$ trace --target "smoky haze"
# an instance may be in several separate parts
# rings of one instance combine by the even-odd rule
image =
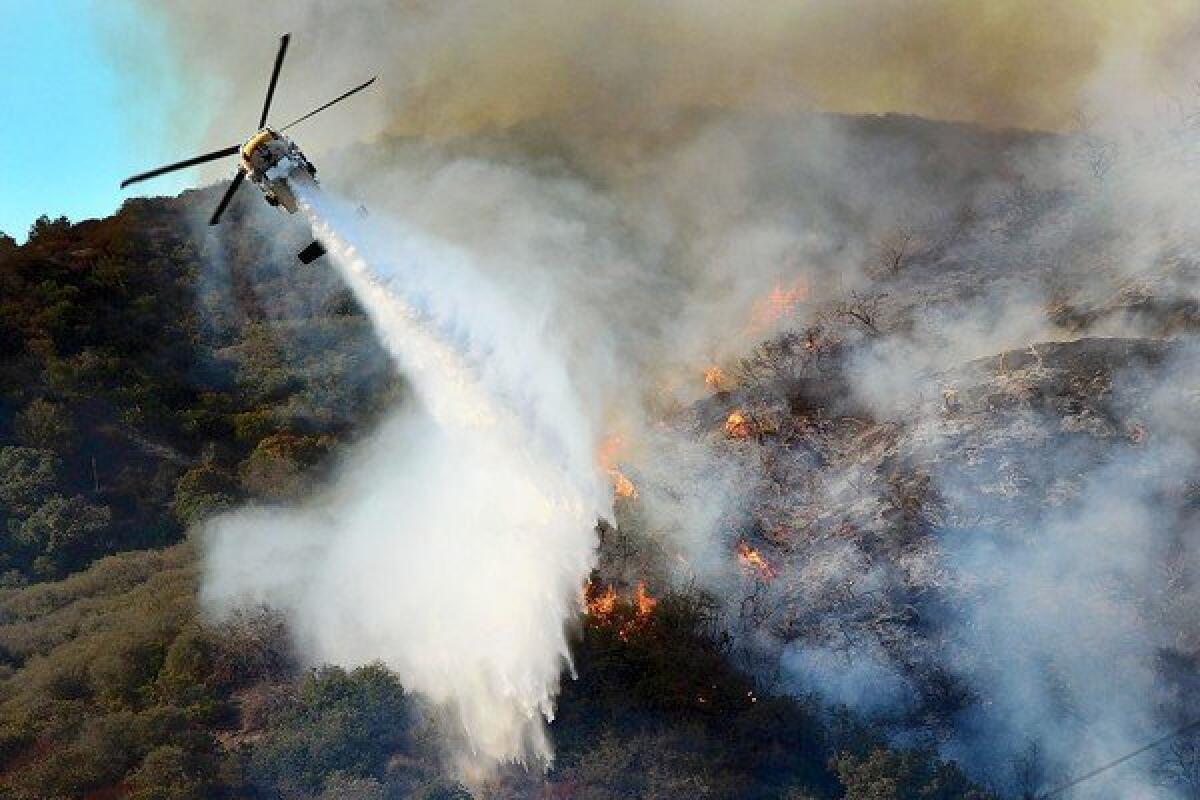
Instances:
[[[679,0],[652,4],[531,0],[518,4],[470,0],[441,3],[377,0],[346,5],[308,1],[257,3],[252,14],[231,0],[197,4],[144,4],[145,13],[163,17],[179,59],[221,112],[210,120],[217,144],[256,120],[276,38],[285,30],[296,35],[272,118],[278,122],[294,118],[373,73],[386,76],[376,92],[356,101],[353,123],[325,121],[310,126],[305,139],[319,148],[384,132],[431,136],[454,136],[538,122],[559,133],[613,138],[628,145],[631,135],[654,137],[680,113],[694,109],[773,106],[862,113],[898,112],[1002,126],[1060,130],[1074,124],[1092,78],[1101,69],[1119,69],[1145,85],[1162,86],[1177,77],[1179,45],[1195,29],[1200,13],[1188,2],[1139,3],[1134,0],[998,0],[985,9],[952,0],[841,2],[837,0],[770,0],[748,9],[722,2]],[[183,118],[196,123],[194,105]]]
[[[230,119],[255,120],[276,36],[290,29],[294,45],[277,94],[275,120],[288,120],[377,72],[378,86],[295,132],[331,189],[368,205],[382,232],[395,221],[454,249],[486,278],[486,290],[462,283],[440,288],[452,306],[519,313],[522,335],[554,345],[535,360],[498,344],[499,366],[484,384],[510,399],[556,372],[519,424],[529,431],[551,418],[578,483],[604,434],[619,435],[621,462],[638,485],[641,526],[670,555],[667,582],[698,581],[720,597],[750,666],[777,688],[819,695],[887,723],[903,741],[927,741],[997,788],[1020,790],[1019,763],[1049,774],[1077,774],[1156,735],[1181,699],[1160,671],[1163,652],[1195,653],[1195,546],[1182,533],[1194,521],[1164,502],[1196,468],[1195,355],[1185,346],[1157,363],[1113,370],[1102,392],[1139,420],[1140,449],[1128,450],[1130,432],[1095,410],[1072,411],[1066,421],[1043,409],[985,421],[982,433],[946,411],[955,390],[1025,397],[1058,373],[1052,362],[964,377],[980,359],[1005,352],[1042,354],[1087,336],[1166,338],[1136,314],[1099,314],[1117,298],[1147,290],[1168,304],[1197,301],[1196,271],[1182,268],[1200,249],[1194,156],[1200,149],[1195,90],[1200,14],[1194,3],[1080,2],[815,2],[623,4],[534,0],[519,7],[498,3],[263,3],[247,18],[236,3],[146,8],[175,31],[181,60],[222,114],[211,122],[213,146],[227,144]],[[280,531],[356,530],[346,519],[373,511],[379,474],[423,485],[388,516],[412,519],[391,537],[322,539],[328,574],[304,602],[283,597],[319,659],[353,663],[380,655],[425,694],[491,720],[523,719],[554,693],[570,611],[562,592],[590,566],[588,520],[574,518],[569,548],[551,564],[524,550],[476,575],[466,552],[464,591],[521,574],[514,607],[543,626],[519,648],[537,668],[537,690],[509,706],[428,665],[445,644],[421,633],[435,611],[406,596],[373,561],[380,547],[402,560],[420,549],[419,524],[434,519],[448,546],[473,520],[439,517],[438,505],[499,491],[481,473],[467,490],[453,480],[465,439],[423,433],[406,411],[349,462],[329,505],[283,516]],[[832,333],[849,354],[823,396],[832,410],[900,432],[807,454],[721,436],[725,402],[788,410],[802,376],[782,371],[786,391],[747,377],[738,362],[783,329]],[[781,547],[767,588],[732,557],[768,487],[775,503],[840,532]],[[919,541],[894,543],[889,491],[876,476],[905,461],[920,462],[939,513]],[[813,621],[803,639],[783,641],[737,617],[747,598]],[[957,680],[972,699],[951,721],[921,718],[933,677]],[[1104,789],[1112,796],[1174,797],[1144,765]],[[341,637],[324,611],[352,583],[360,637]],[[209,586],[224,588],[243,555],[227,535]],[[824,112],[897,112],[987,125],[957,128],[909,118],[853,118]],[[1070,451],[1051,445],[1066,428],[1097,432],[1097,441]],[[702,376],[713,365],[728,372],[730,397],[714,399]],[[478,641],[477,621],[463,611],[450,641]],[[485,753],[502,759],[516,752],[503,724]],[[1014,443],[984,474],[970,471],[995,443]],[[508,440],[484,450],[502,466],[525,445]],[[920,633],[894,622],[920,607]],[[999,126],[1072,132],[1067,136],[992,130]],[[547,591],[555,598],[550,614],[529,611]],[[1088,311],[1067,325],[1062,310]]]

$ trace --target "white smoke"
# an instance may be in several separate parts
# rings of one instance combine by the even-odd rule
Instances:
[[[560,359],[497,300],[462,252],[401,229],[358,223],[345,206],[312,190],[304,195],[304,208],[336,267],[369,314],[382,341],[414,387],[420,408],[400,410],[347,456],[339,477],[321,499],[297,509],[249,509],[219,518],[210,525],[204,601],[218,615],[248,604],[266,604],[285,612],[303,650],[314,663],[356,665],[379,660],[397,671],[406,686],[450,711],[461,727],[468,754],[464,770],[510,760],[548,762],[552,755],[542,723],[552,717],[561,673],[570,665],[566,634],[579,606],[579,591],[594,561],[593,527],[598,514],[608,513],[591,456],[590,426],[567,382]]]

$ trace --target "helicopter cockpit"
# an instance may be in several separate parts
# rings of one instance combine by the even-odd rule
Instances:
[[[297,203],[294,191],[289,181],[308,180],[315,182],[316,168],[307,159],[296,144],[281,134],[269,128],[264,128],[254,135],[241,147],[240,154],[241,167],[249,178],[262,190],[268,203],[274,206],[281,206],[291,213],[297,211]]]

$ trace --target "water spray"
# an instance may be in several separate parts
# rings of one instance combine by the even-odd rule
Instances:
[[[606,484],[588,456],[591,427],[570,393],[562,365],[545,350],[529,347],[523,331],[459,253],[418,235],[361,223],[349,208],[313,189],[301,193],[300,202],[335,266],[366,311],[386,348],[412,385],[420,409],[401,409],[349,457],[328,498],[301,509],[240,511],[212,523],[204,602],[219,614],[248,603],[265,603],[285,612],[302,649],[313,662],[352,666],[379,660],[396,671],[407,688],[426,697],[451,717],[461,745],[456,755],[467,776],[503,760],[547,765],[552,755],[542,722],[552,718],[560,677],[570,666],[566,633],[580,609],[579,591],[594,562],[593,527]]]

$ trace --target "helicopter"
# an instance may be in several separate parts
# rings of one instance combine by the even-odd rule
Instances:
[[[294,142],[282,133],[287,130],[370,86],[378,77],[373,77],[321,106],[277,129],[268,126],[267,121],[274,93],[290,40],[290,34],[286,33],[281,38],[257,131],[241,145],[234,145],[131,176],[120,183],[122,190],[132,184],[171,172],[222,158],[239,155],[239,164],[231,182],[209,220],[209,225],[217,225],[222,215],[246,177],[261,190],[267,203],[293,213],[299,209],[295,187],[303,183],[317,186],[316,169]],[[325,253],[324,247],[315,240],[297,255],[306,265]]]

